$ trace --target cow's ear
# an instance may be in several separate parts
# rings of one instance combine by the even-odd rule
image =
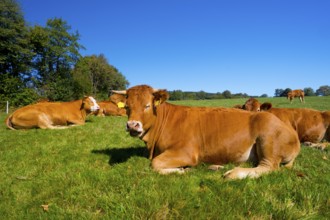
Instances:
[[[157,91],[153,93],[154,99],[154,105],[156,106],[163,103],[164,102],[169,98],[169,93],[165,90],[157,90]]]
[[[272,108],[272,104],[267,102],[265,103],[263,103],[260,107],[260,111],[266,111]]]

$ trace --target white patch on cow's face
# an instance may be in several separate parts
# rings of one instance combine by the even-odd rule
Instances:
[[[96,101],[93,97],[89,97],[90,101],[94,104],[92,105],[90,110],[93,112],[99,110],[97,109],[101,109],[100,108]]]

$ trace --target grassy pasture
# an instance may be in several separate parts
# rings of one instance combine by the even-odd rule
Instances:
[[[6,116],[2,112],[0,120],[0,219],[329,219],[330,213],[330,152],[329,147],[324,151],[303,147],[291,171],[284,169],[256,179],[247,179],[236,181],[224,181],[221,174],[234,167],[233,163],[226,165],[224,169],[216,172],[207,170],[207,164],[201,164],[184,175],[174,174],[163,176],[150,170],[150,162],[147,158],[147,152],[142,141],[131,137],[125,131],[126,117],[89,117],[86,125],[62,130],[43,130],[39,129],[12,131],[7,129],[3,122]],[[306,104],[301,104],[297,98],[291,105],[285,98],[260,98],[260,102],[271,102],[274,107],[290,107],[294,108],[305,107],[323,110],[330,110],[330,97],[306,97]],[[229,100],[180,101],[171,103],[195,106],[219,106],[230,107],[237,104],[243,104],[247,99],[233,99]],[[248,163],[241,166],[250,166]]]

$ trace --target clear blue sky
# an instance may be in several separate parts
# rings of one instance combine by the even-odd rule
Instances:
[[[19,0],[26,21],[31,25],[45,25],[48,19],[57,17],[66,21],[74,31],[78,31],[81,35],[80,44],[85,46],[86,50],[81,51],[81,55],[104,54],[110,64],[116,67],[125,76],[132,86],[140,84],[148,84],[156,88],[162,88],[170,90],[217,92],[228,90],[235,94],[240,92],[252,95],[266,94],[273,97],[276,88],[284,89],[289,88],[294,89],[310,87],[316,91],[321,85],[330,85],[330,0],[115,0],[95,0],[91,1],[73,0]]]

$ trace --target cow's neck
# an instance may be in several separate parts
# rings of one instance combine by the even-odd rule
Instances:
[[[164,103],[156,108],[156,119],[154,124],[146,133],[142,139],[147,145],[150,154],[149,155],[149,159],[152,159],[154,156],[154,149],[157,142],[162,134],[167,122],[169,114],[168,115],[169,109],[169,104],[165,103]]]
[[[78,100],[73,102],[80,110],[81,116],[81,120],[85,121],[87,114],[86,110],[83,106],[83,102],[82,100]]]

